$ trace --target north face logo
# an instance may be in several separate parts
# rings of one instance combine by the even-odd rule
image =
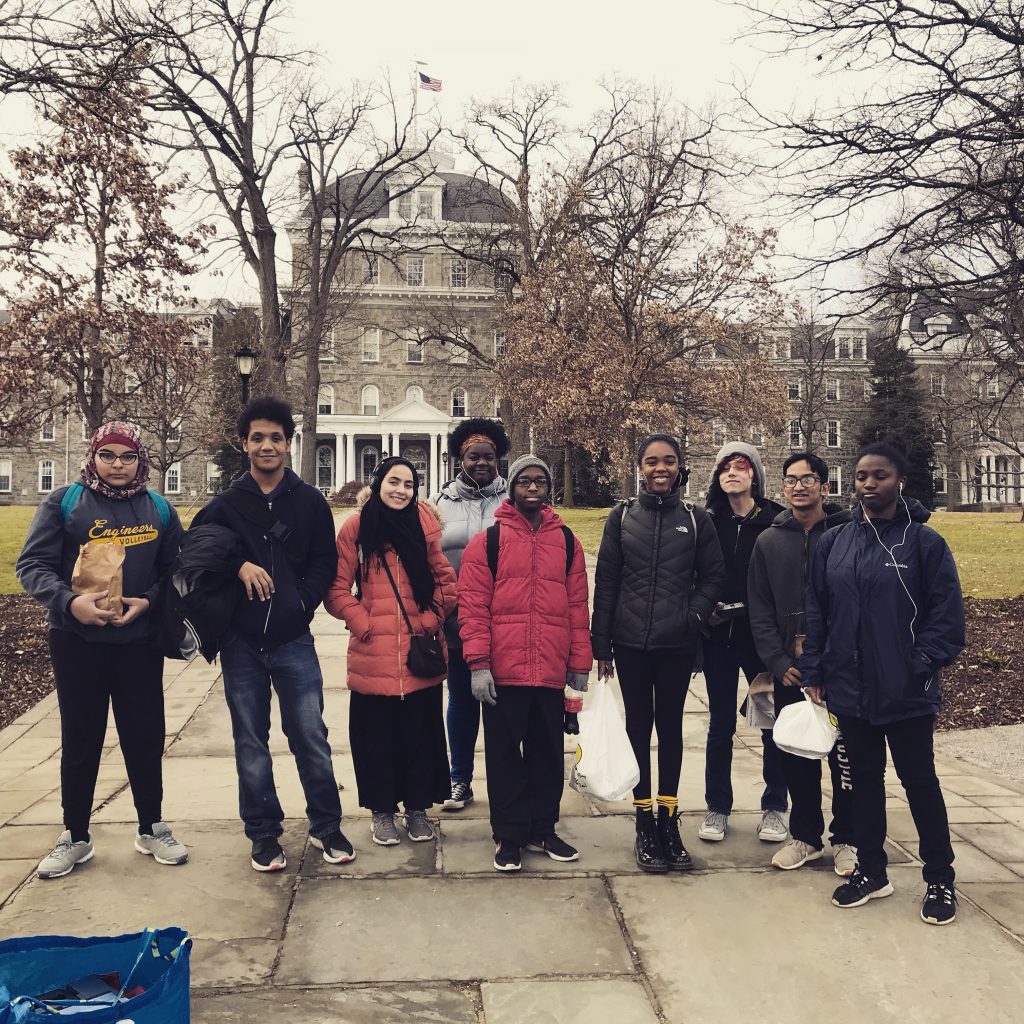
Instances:
[[[685,533],[689,533],[688,526],[680,525],[675,528],[677,532]]]

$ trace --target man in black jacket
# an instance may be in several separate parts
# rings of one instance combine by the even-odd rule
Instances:
[[[838,509],[827,515],[824,505],[829,489],[827,465],[818,457],[807,452],[791,455],[784,464],[784,488],[792,508],[780,514],[755,545],[749,568],[748,595],[751,630],[759,655],[773,675],[776,715],[787,705],[803,700],[800,673],[796,666],[804,630],[804,601],[812,557],[819,538],[830,528],[852,521],[849,511]],[[773,866],[790,871],[822,856],[823,823],[820,762],[779,751],[792,806],[790,821],[791,841],[772,858]],[[836,875],[849,878],[856,865],[856,851],[853,846],[852,791],[849,763],[841,738],[829,756],[833,790],[830,835]]]
[[[258,871],[279,871],[287,865],[279,840],[284,815],[277,795],[269,746],[271,687],[277,692],[283,728],[294,756],[306,800],[310,840],[329,864],[352,861],[355,851],[340,830],[341,807],[323,715],[322,676],[309,625],[336,574],[337,560],[332,513],[323,496],[285,466],[295,426],[289,405],[271,397],[250,401],[239,418],[239,433],[251,467],[198,513],[192,524],[228,526],[241,539],[245,554],[237,556],[234,568],[243,587],[231,625],[231,634],[220,647],[225,693],[231,717],[240,795],[240,814],[252,846],[252,867]]]
[[[705,644],[703,668],[709,704],[709,725],[706,748],[705,797],[707,812],[697,834],[704,841],[724,840],[734,799],[731,779],[733,739],[736,727],[736,702],[741,668],[749,684],[764,668],[752,641],[747,605],[747,570],[755,542],[783,508],[766,497],[765,471],[757,448],[743,442],[731,442],[718,451],[705,505],[713,520],[725,562],[728,580],[712,617],[710,637]],[[762,772],[765,785],[761,799],[762,816],[757,829],[760,840],[782,843],[787,837],[787,793],[780,760],[769,730],[763,730]]]

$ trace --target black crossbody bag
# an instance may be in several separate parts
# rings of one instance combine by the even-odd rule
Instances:
[[[415,634],[400,594],[385,557],[381,561],[393,589],[400,609],[410,634],[410,644],[406,664],[410,672],[415,676],[422,678],[432,678],[447,673],[447,665],[441,640],[438,634],[424,636]]]

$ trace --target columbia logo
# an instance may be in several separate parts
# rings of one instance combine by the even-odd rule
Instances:
[[[906,564],[902,563],[886,562],[885,565],[887,567],[895,567],[899,569],[907,569],[910,567]]]
[[[685,533],[689,533],[688,526],[680,525],[675,528],[677,532]]]

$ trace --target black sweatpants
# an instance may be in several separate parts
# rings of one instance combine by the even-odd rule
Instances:
[[[496,842],[504,840],[522,847],[534,838],[544,838],[552,834],[559,819],[559,808],[564,782],[563,732],[564,718],[563,689],[544,686],[497,686],[496,706],[483,703],[483,719],[488,796],[492,833]]]
[[[658,746],[658,795],[676,796],[680,779],[683,745],[683,712],[696,652],[691,648],[668,648],[649,651],[617,645],[614,649],[614,660],[625,709],[626,730],[639,765],[640,779],[633,791],[635,800],[651,798],[651,763],[650,750],[653,729],[657,728]]]
[[[822,810],[821,769],[820,761],[779,751],[779,757],[791,803],[789,826],[791,836],[821,850],[825,824]],[[841,735],[828,758],[833,793],[831,803],[832,817],[829,827],[830,845],[855,845],[852,773],[843,737]],[[776,714],[786,705],[803,702],[805,698],[800,687],[785,687],[776,679],[774,690]]]
[[[905,791],[919,837],[919,852],[925,881],[953,884],[955,876],[946,808],[934,765],[933,744],[934,715],[926,715],[878,726],[859,718],[839,716],[839,725],[846,743],[853,779],[853,798],[856,843],[860,870],[871,877],[885,873],[888,861],[883,846],[886,833],[886,814],[884,781],[887,743],[897,775]]]
[[[164,700],[162,684],[163,656],[154,644],[92,644],[67,630],[50,629],[49,643],[61,716],[61,778],[64,827],[77,834],[88,830],[108,717],[108,709],[111,705],[139,823],[147,826],[161,819],[162,787],[162,761],[165,737]]]

